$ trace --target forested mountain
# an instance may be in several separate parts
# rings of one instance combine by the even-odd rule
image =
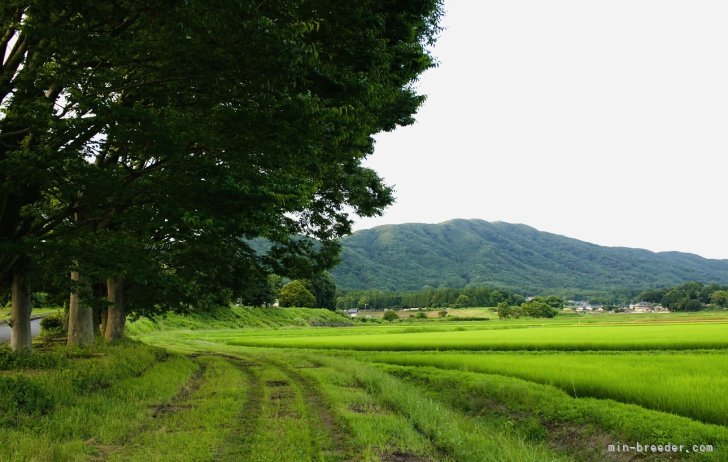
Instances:
[[[728,283],[728,260],[709,260],[696,255],[677,252],[653,252],[641,249],[601,246],[554,234],[540,231],[526,225],[458,219],[438,224],[413,224],[389,225],[358,231],[342,240],[342,262],[332,272],[340,289],[417,290],[434,287],[500,286],[532,291],[567,289],[602,291],[612,289],[635,289],[668,286],[690,281]]]

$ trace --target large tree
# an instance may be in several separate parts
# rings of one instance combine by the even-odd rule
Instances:
[[[142,301],[152,281],[159,296],[146,304],[202,293],[242,292],[239,280],[258,281],[267,271],[318,272],[332,263],[336,248],[335,239],[351,231],[347,206],[360,215],[375,215],[392,200],[391,191],[375,173],[360,164],[373,149],[372,134],[409,123],[422,100],[409,85],[432,61],[424,48],[436,32],[438,1],[402,2],[366,1],[347,2],[317,1],[244,3],[193,1],[165,3],[164,15],[152,2],[131,1],[97,5],[81,3],[16,2],[3,10],[6,48],[13,48],[1,74],[13,76],[5,84],[0,140],[5,140],[0,176],[0,262],[2,275],[12,274],[19,299],[29,300],[28,274],[40,252],[73,272],[69,343],[88,343],[93,339],[89,283],[105,281],[113,321],[105,327],[113,339],[120,330],[125,296]],[[264,236],[275,244],[263,259],[249,249],[246,239]],[[21,325],[30,307],[20,300],[14,307]],[[315,237],[317,241],[290,238],[294,235]],[[213,271],[223,263],[231,271]],[[179,289],[187,284],[199,291]]]
[[[0,279],[13,279],[13,349],[29,349],[30,281],[39,247],[57,225],[70,218],[78,211],[75,204],[60,204],[50,192],[72,189],[80,194],[88,166],[86,148],[109,121],[93,111],[90,101],[101,101],[109,107],[119,104],[115,97],[117,89],[111,85],[109,75],[116,72],[109,64],[113,57],[126,51],[114,41],[121,36],[134,36],[130,29],[151,3],[116,2],[110,3],[35,1],[9,0],[0,5],[0,55],[3,59],[0,71]]]

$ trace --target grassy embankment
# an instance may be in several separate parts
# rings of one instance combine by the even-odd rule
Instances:
[[[677,459],[726,460],[728,444],[725,399],[720,395],[726,384],[726,340],[711,339],[713,350],[687,351],[688,332],[712,333],[711,326],[726,331],[725,315],[641,317],[565,317],[561,319],[473,322],[429,320],[335,327],[300,327],[346,323],[346,319],[322,310],[235,310],[191,317],[172,316],[157,322],[139,320],[128,329],[137,338],[175,353],[129,341],[115,347],[99,346],[87,352],[48,351],[23,359],[4,350],[0,356],[0,386],[5,396],[0,414],[9,416],[0,422],[4,437],[0,460],[379,460],[383,461],[592,460],[632,460],[634,453],[607,453],[608,444],[682,444],[691,452],[693,444],[713,444],[715,453],[681,453]],[[488,344],[492,349],[548,345],[551,351],[433,351],[449,337],[459,346],[477,350]],[[582,348],[611,348],[617,341],[634,351],[562,351],[553,332],[573,337]],[[679,352],[664,342],[633,343],[629,339],[662,327],[670,328]],[[602,328],[623,333],[608,342],[593,336]],[[242,343],[270,344],[272,339],[282,341],[279,347],[250,347]],[[401,345],[419,345],[420,352],[397,350]],[[311,349],[321,340],[325,349]],[[381,350],[372,351],[372,340]]]

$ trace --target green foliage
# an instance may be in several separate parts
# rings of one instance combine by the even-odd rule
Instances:
[[[58,312],[59,313],[52,314],[43,318],[40,323],[42,330],[43,334],[49,335],[58,334],[63,332],[65,317],[64,313]]]
[[[497,314],[500,319],[506,319],[512,316],[513,311],[512,309],[507,302],[502,302],[497,305]]]
[[[428,318],[426,312],[422,311],[419,311],[417,312],[410,317],[413,319],[426,319]]]
[[[398,313],[393,310],[387,310],[383,315],[383,319],[390,322],[399,320],[400,319]]]
[[[558,310],[545,301],[534,299],[521,305],[522,315],[533,318],[552,318],[558,314]]]
[[[546,297],[534,297],[534,301],[541,301],[546,304],[552,308],[556,309],[560,309],[564,307],[564,300],[559,297],[553,295]]]
[[[336,309],[336,284],[330,273],[325,271],[303,281],[307,288],[316,298],[315,306],[332,310]]]
[[[281,290],[279,296],[279,306],[284,307],[313,307],[316,302],[316,297],[307,289],[305,283],[299,280],[294,280],[285,285]]]
[[[244,295],[240,296],[239,300],[243,305],[254,306],[269,306],[274,303],[284,284],[281,276],[274,274],[270,274],[266,277],[257,279],[257,284],[254,284],[252,290],[247,290]]]
[[[724,308],[728,307],[728,291],[724,290],[718,290],[711,294],[710,302],[716,305]]]
[[[520,304],[523,300],[522,296],[505,290],[483,287],[471,287],[467,288],[457,289],[450,288],[430,289],[414,292],[391,292],[376,290],[354,291],[342,292],[337,299],[337,309],[344,310],[354,308],[366,308],[380,310],[392,308],[453,308],[467,306],[494,306],[503,301],[513,304]]]
[[[445,318],[448,317],[448,311],[446,310],[439,310],[438,312],[438,316],[441,318]]]
[[[49,293],[69,292],[68,267],[81,271],[88,287],[81,287],[83,302],[98,310],[104,299],[89,287],[113,276],[126,280],[127,308],[137,314],[210,307],[238,300],[263,305],[270,302],[269,273],[292,278],[311,277],[336,263],[339,237],[351,232],[351,215],[374,216],[393,201],[393,189],[362,162],[373,150],[375,134],[413,123],[413,115],[424,100],[411,86],[421,73],[436,64],[426,47],[434,42],[442,6],[437,0],[399,3],[361,2],[217,2],[190,0],[169,7],[165,2],[84,2],[62,5],[15,1],[3,11],[0,32],[8,51],[0,78],[0,279],[5,285],[8,275],[26,261]],[[333,309],[331,287],[313,283],[320,304]],[[255,253],[248,242],[263,237],[273,244],[263,256]]]
[[[342,263],[332,271],[340,290],[377,289],[391,291],[418,291],[428,288],[448,287],[457,288],[477,286],[505,287],[532,293],[556,293],[572,300],[575,295],[602,303],[625,303],[646,287],[669,286],[691,280],[726,282],[728,278],[728,262],[704,259],[698,256],[673,252],[655,253],[646,250],[604,247],[549,233],[538,231],[528,226],[478,220],[453,220],[438,224],[415,224],[389,225],[358,231],[342,240]],[[474,300],[474,306],[484,306]]]
[[[728,306],[728,286],[722,286],[715,284],[705,285],[699,282],[689,282],[679,286],[660,289],[653,289],[642,292],[635,299],[635,301],[645,301],[660,304],[672,311],[697,311],[703,309],[709,302],[722,307]]]

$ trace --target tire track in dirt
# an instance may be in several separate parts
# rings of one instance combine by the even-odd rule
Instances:
[[[93,442],[87,442],[90,446],[94,447],[97,453],[92,460],[97,461],[105,461],[110,457],[121,451],[130,444],[137,435],[145,433],[151,430],[156,424],[157,420],[169,414],[177,412],[190,407],[188,403],[191,398],[199,389],[204,381],[204,376],[208,365],[195,359],[200,355],[193,355],[189,357],[198,367],[190,376],[175,395],[168,402],[150,405],[152,412],[149,418],[141,422],[134,430],[129,432],[119,443],[104,445]],[[157,362],[162,362],[166,361],[166,356],[158,358]],[[154,367],[155,363],[145,370],[144,373]]]
[[[173,398],[168,403],[158,404],[152,406],[153,411],[152,418],[157,419],[167,414],[179,411],[191,407],[187,403],[191,398],[200,388],[204,381],[204,376],[208,366],[205,363],[197,361],[195,356],[191,359],[198,365],[198,368]]]
[[[334,411],[323,395],[315,378],[307,376],[299,370],[323,367],[324,366],[313,359],[310,365],[294,366],[275,361],[275,365],[283,371],[300,386],[301,392],[308,409],[314,412],[308,414],[315,417],[318,421],[311,424],[315,428],[319,428],[329,436],[329,440],[333,446],[322,451],[325,460],[348,461],[358,461],[362,459],[362,448],[357,448],[346,425],[337,417]],[[424,440],[430,443],[435,458],[399,450],[381,450],[374,448],[374,453],[381,462],[434,462],[440,460],[452,460],[444,449],[439,447],[431,437],[419,428],[406,414],[402,414],[408,423]],[[361,383],[354,386],[371,396],[371,391]],[[397,412],[392,408],[392,412]]]
[[[228,436],[223,444],[218,450],[215,461],[238,461],[251,460],[252,449],[251,444],[255,435],[260,417],[263,397],[263,383],[252,368],[261,366],[247,359],[228,355],[220,355],[244,373],[246,378],[247,388],[247,397],[239,414],[234,428]]]
[[[239,422],[219,451],[215,461],[239,461],[252,459],[251,446],[260,425],[260,420],[264,418],[262,414],[263,401],[267,395],[271,402],[276,403],[274,414],[267,416],[274,419],[283,418],[300,419],[303,424],[307,424],[315,434],[323,434],[327,436],[311,441],[315,450],[319,452],[324,460],[335,460],[339,461],[352,460],[356,451],[350,442],[346,427],[339,422],[330,406],[318,390],[314,379],[306,377],[295,370],[294,366],[286,365],[268,358],[256,357],[254,361],[248,357],[223,354],[222,356],[246,374],[249,396],[240,414]],[[282,374],[280,380],[261,380],[259,373],[265,375],[265,371],[276,371]],[[305,407],[304,415],[293,409],[299,398]],[[260,368],[258,373],[253,368]]]
[[[305,376],[292,367],[279,363],[274,364],[283,371],[298,385],[308,411],[309,420],[314,428],[319,428],[325,431],[333,447],[327,448],[320,448],[322,453],[327,459],[332,458],[336,460],[350,460],[355,452],[349,437],[347,428],[339,421],[328,403],[323,396],[317,389],[317,385],[314,379]]]

